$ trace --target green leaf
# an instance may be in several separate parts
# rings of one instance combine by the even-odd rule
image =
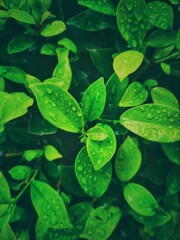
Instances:
[[[97,171],[95,171],[90,158],[89,157],[87,152],[86,147],[83,147],[78,154],[75,161],[75,173],[79,183],[84,191],[90,196],[96,198],[100,197],[104,194],[108,187],[111,180],[112,172],[112,168],[110,163],[107,163],[104,167]]]
[[[51,239],[56,240],[78,240],[79,238],[79,236],[81,232],[82,231],[80,226],[78,226],[73,229],[65,229],[67,230],[60,229],[62,230],[58,229],[55,229],[49,228],[45,235],[43,236],[43,240],[47,240]]]
[[[0,204],[0,229],[2,229],[3,225],[8,223],[10,220],[13,214],[15,208],[15,204],[9,204],[5,203],[7,204]]]
[[[85,121],[92,121],[98,118],[102,113],[104,109],[106,98],[106,92],[103,78],[99,78],[98,80],[94,82],[88,87],[83,95],[82,102],[81,100],[82,109]]]
[[[62,156],[55,147],[51,145],[47,145],[45,149],[44,154],[46,158],[48,161],[52,161],[57,159],[62,158]]]
[[[33,160],[42,156],[43,154],[43,150],[39,149],[34,149],[32,150],[25,150],[23,154],[23,158],[27,161],[29,162]]]
[[[77,53],[77,48],[75,44],[68,38],[64,38],[58,41],[58,45],[66,47],[68,49],[74,53]]]
[[[1,70],[4,70],[4,72],[3,76],[9,80],[10,80],[17,83],[25,84],[26,80],[26,73],[22,70],[19,68],[11,66],[2,66],[4,67],[0,67]]]
[[[158,82],[156,80],[152,79],[148,79],[143,82],[143,86],[148,89],[149,92],[153,87],[154,87],[158,86]]]
[[[120,118],[120,123],[126,128],[138,135],[142,137],[151,141],[160,142],[162,143],[173,142],[180,140],[180,127],[179,123],[180,117],[180,112],[172,108],[165,106],[157,104],[145,104],[128,110],[121,115]]]
[[[98,207],[92,212],[87,220],[85,227],[83,231],[80,236],[80,238],[84,238],[90,240],[107,240],[111,235],[118,223],[121,217],[121,211],[118,207],[112,206],[103,206],[105,207],[99,206],[101,207]]]
[[[4,91],[5,89],[5,81],[3,77],[0,77],[0,91]]]
[[[155,199],[152,195],[147,189],[140,185],[136,183],[129,183],[124,187],[124,191],[123,191],[125,199],[130,207],[136,212],[141,215],[146,216],[151,216],[156,215],[157,211],[159,207]]]
[[[36,211],[40,219],[49,227],[57,229],[65,229],[72,228],[72,225],[69,219],[66,208],[62,199],[58,192],[53,189],[52,187],[45,183],[35,180],[31,183],[30,194],[31,192],[31,200]]]
[[[174,18],[173,11],[170,5],[167,4],[163,2],[159,1],[154,1],[149,3],[148,2],[147,8],[148,6],[148,15],[150,23],[155,26],[161,29],[166,30],[173,27],[173,20]]]
[[[101,141],[107,138],[108,136],[104,128],[97,126],[90,128],[87,132],[87,137],[91,139],[91,140],[100,141]]]
[[[121,145],[117,152],[115,160],[115,171],[117,176],[120,181],[128,181],[135,176],[139,169],[141,164],[141,159],[142,159],[140,150],[138,148],[134,142],[131,137],[128,136],[124,142]]]
[[[87,7],[95,11],[106,14],[115,16],[115,7],[112,1],[108,0],[98,0],[100,1],[94,0],[78,0],[78,4],[82,5],[83,6]]]
[[[21,10],[15,9],[10,9],[9,12],[9,17],[13,17],[12,18],[23,23],[33,24],[36,25],[35,19],[27,12]]]
[[[9,13],[7,11],[1,10],[0,11],[0,18],[8,18],[9,17]]]
[[[57,20],[53,21],[53,22],[49,24],[49,23],[42,29],[41,34],[44,37],[50,37],[55,36],[60,34],[66,30],[66,26],[65,26],[64,22],[63,22],[59,20]]]
[[[180,166],[173,166],[169,172],[167,176],[167,194],[174,194],[179,192],[180,190]]]
[[[9,94],[4,92],[0,92],[0,125],[2,125],[8,122],[13,119],[17,118],[27,113],[27,108],[33,105],[33,99],[28,96],[24,93],[20,92],[16,92]],[[20,106],[22,107],[19,107]]]
[[[170,65],[163,62],[161,62],[160,65],[165,74],[169,75],[171,71]]]
[[[52,56],[56,56],[56,46],[52,44],[44,44],[41,49],[40,52],[42,54]]]
[[[167,143],[161,144],[162,149],[167,158],[174,163],[178,165],[180,165],[180,141],[173,143]]]
[[[174,109],[178,110],[179,108],[179,104],[177,99],[174,95],[173,93],[172,93],[168,90],[162,87],[156,87],[151,90],[151,96],[154,103],[163,105],[174,108]]]
[[[74,26],[80,29],[87,31],[93,32],[102,30],[107,29],[114,29],[113,20],[111,17],[97,12],[90,9],[83,11],[78,14],[67,21],[67,25]]]
[[[1,191],[0,198],[0,204],[5,203],[6,203],[10,202],[11,198],[11,195],[8,183],[5,178],[1,171],[0,172],[0,187]]]
[[[9,54],[13,54],[21,52],[30,48],[34,45],[35,41],[36,40],[32,37],[27,35],[18,35],[16,36],[10,40],[10,41],[8,45],[8,49],[7,49]]]
[[[78,104],[74,98],[66,91],[62,88],[52,84],[45,83],[41,84],[36,84],[30,85],[30,89],[32,90],[36,98],[38,106],[39,109],[44,118],[53,125],[57,127],[66,131],[78,133],[83,126],[84,124],[82,113],[82,112]]]
[[[148,16],[146,2],[143,0],[121,0],[118,5],[116,13],[117,18],[117,22],[118,28],[122,36],[127,42],[129,44],[135,49],[138,45],[142,45],[143,41],[145,37],[148,26]]]
[[[0,233],[0,239],[4,239],[5,240],[5,239],[10,240],[17,240],[17,239],[12,229],[8,223],[7,223],[3,225]]]
[[[33,171],[34,170],[30,167],[25,165],[18,165],[14,167],[9,170],[8,172],[11,176],[14,179],[20,181],[24,180],[28,178],[32,175]]]
[[[96,141],[92,140],[89,138],[87,138],[87,143],[86,143],[88,154],[91,160],[95,170],[98,170],[102,168],[105,164],[111,160],[116,150],[116,140],[114,132],[109,125],[102,123],[95,124],[97,125],[95,126],[98,127],[104,128],[108,136],[107,138],[101,141]]]
[[[122,98],[119,103],[119,106],[122,107],[130,107],[139,105],[145,102],[148,96],[148,92],[147,91],[141,83],[137,82],[134,82],[130,84],[126,90]]]
[[[122,81],[130,74],[134,72],[138,69],[142,62],[144,57],[143,54],[137,51],[133,50],[129,50],[121,53],[117,56],[115,58],[113,62],[113,66],[114,70],[118,77],[119,77],[120,81]]]
[[[177,33],[176,44],[177,51],[178,50],[180,50],[180,27]]]
[[[167,70],[163,72],[167,73],[166,74],[170,73],[169,64],[162,62],[161,62],[163,58],[167,57],[172,53],[174,49],[174,45],[169,45],[169,46],[161,48],[156,48],[153,54],[153,58],[157,60],[160,60],[161,67],[164,71],[165,68]],[[161,66],[164,65],[164,68]],[[165,67],[166,65],[166,68]]]

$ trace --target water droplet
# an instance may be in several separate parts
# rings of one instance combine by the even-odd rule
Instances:
[[[176,118],[180,117],[179,116],[179,114],[177,113],[173,116]]]
[[[97,161],[98,165],[101,165],[102,164],[102,160],[100,159]]]
[[[114,95],[116,92],[116,87],[114,85],[111,89],[111,93]]]
[[[82,112],[78,111],[77,112],[77,116],[80,117],[82,116]]]
[[[170,126],[168,128],[169,130],[173,130],[171,129],[174,127]]]
[[[46,210],[50,210],[51,206],[49,203],[46,207]]]
[[[83,166],[79,165],[77,168],[78,171],[82,171],[83,170]]]
[[[173,123],[175,120],[172,118],[170,118],[169,121],[171,123]]]
[[[140,22],[143,18],[143,16],[137,12],[135,12],[135,17],[138,22]]]
[[[148,121],[149,120],[152,120],[154,117],[152,113],[149,113],[147,116]]]
[[[72,111],[76,111],[76,109],[73,105],[72,110]]]
[[[129,35],[127,32],[126,32],[124,32],[123,36],[127,42],[130,38]]]
[[[98,3],[101,7],[102,6],[102,2],[99,0]]]
[[[137,41],[133,39],[132,42],[132,46],[133,48],[137,47]]]
[[[53,89],[49,88],[47,88],[47,92],[48,94],[52,94],[53,93]]]
[[[128,11],[132,11],[133,9],[133,5],[131,4],[127,4],[127,9]]]

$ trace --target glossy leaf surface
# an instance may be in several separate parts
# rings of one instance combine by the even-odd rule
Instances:
[[[28,150],[24,151],[23,157],[25,160],[29,162],[33,160],[42,156],[43,154],[43,150],[39,149],[34,149],[32,150]]]
[[[31,167],[24,165],[18,165],[12,168],[8,171],[12,178],[19,181],[29,178],[33,172],[33,169]]]
[[[44,37],[50,37],[55,36],[60,34],[66,30],[66,26],[65,25],[62,21],[58,20],[54,21],[52,23],[48,24],[42,29],[41,34]]]
[[[101,141],[107,138],[108,136],[104,128],[97,126],[90,128],[87,132],[87,137],[91,139],[91,140],[100,141]]]
[[[57,159],[62,158],[62,156],[55,147],[51,145],[47,145],[45,149],[44,154],[46,158],[48,161],[52,161]]]
[[[11,17],[16,20],[19,21],[23,22],[24,23],[32,24],[36,24],[35,21],[35,19],[28,13],[24,11],[16,9],[10,9],[9,12],[9,17]]]

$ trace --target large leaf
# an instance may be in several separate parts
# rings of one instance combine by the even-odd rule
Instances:
[[[0,125],[2,125],[11,120],[19,117],[27,113],[27,108],[33,105],[33,99],[26,95],[25,93],[17,92],[9,94],[4,92],[0,92]],[[22,107],[19,107],[20,106]]]
[[[0,187],[1,191],[0,198],[0,204],[5,203],[6,203],[10,202],[11,198],[11,195],[9,187],[7,182],[3,174],[2,173],[1,171],[0,174]]]
[[[78,4],[79,4],[83,6],[87,7],[98,12],[99,12],[110,15],[115,15],[115,7],[112,1],[110,0],[97,0],[99,1],[95,0],[78,0]]]
[[[27,12],[17,9],[10,9],[9,12],[9,17],[11,17],[16,20],[24,23],[32,24],[36,24],[35,19]]]
[[[136,174],[140,167],[141,163],[141,153],[138,148],[134,142],[131,137],[128,136],[125,141],[121,145],[117,152],[115,162],[115,171],[118,178],[122,181],[128,181]]]
[[[87,89],[84,94],[81,102],[82,106],[82,109],[85,121],[92,121],[98,118],[102,113],[104,109],[106,98],[106,92],[103,78],[101,78],[91,84]]]
[[[72,228],[72,225],[69,219],[65,205],[61,197],[58,192],[53,189],[52,187],[45,183],[35,180],[31,183],[30,194],[31,192],[31,199],[34,207],[40,219],[49,227],[51,227],[57,229],[67,229]]]
[[[145,37],[148,25],[148,17],[146,3],[144,0],[121,0],[118,5],[116,14],[117,18],[117,22],[119,30],[123,38],[135,49],[138,45],[142,45],[144,38]]]
[[[36,84],[30,85],[30,87],[34,94],[36,98],[39,110],[45,119],[58,128],[71,132],[80,132],[80,129],[83,127],[84,123],[81,109],[75,99],[66,91],[62,88],[52,84],[44,83],[42,84]]]
[[[180,141],[173,143],[167,143],[161,144],[161,146],[163,150],[164,153],[169,160],[178,165],[180,165]]]
[[[152,141],[165,143],[168,142],[175,142],[179,140],[180,140],[180,123],[179,125],[180,117],[180,113],[179,111],[169,107],[163,105],[155,104],[147,104],[132,108],[123,113],[120,117],[120,123],[126,128],[138,135],[144,138]]]
[[[120,81],[122,81],[130,74],[134,72],[138,69],[142,62],[144,57],[143,54],[137,51],[133,50],[130,50],[123,52],[116,56],[114,60],[113,65],[114,70],[118,77],[119,77]]]
[[[86,147],[83,147],[78,154],[75,161],[75,171],[78,181],[82,188],[89,196],[94,197],[99,197],[103,195],[107,189],[111,179],[112,171],[111,164],[107,163],[104,167],[97,171],[95,171],[92,163],[90,158],[89,157],[87,152]]]
[[[87,138],[87,144],[86,142],[88,154],[91,160],[95,170],[98,170],[102,168],[106,163],[110,161],[114,154],[116,150],[116,140],[115,135],[113,131],[109,125],[103,123],[99,123],[95,126],[104,128],[108,136],[108,137],[101,141],[98,141],[92,140],[89,138]]]

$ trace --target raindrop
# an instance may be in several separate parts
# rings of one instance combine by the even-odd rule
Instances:
[[[82,116],[82,112],[78,111],[77,112],[77,116],[80,117]]]
[[[114,85],[111,89],[111,93],[114,95],[116,92],[116,87]]]
[[[154,116],[152,115],[154,114],[149,113],[147,116],[148,121],[149,120],[152,120]]]
[[[98,3],[101,7],[102,6],[102,2],[100,1],[98,1]]]
[[[177,118],[179,117],[179,114],[177,112],[174,117]]]
[[[78,171],[82,171],[83,170],[83,166],[81,165],[77,167],[77,169]]]
[[[128,11],[132,11],[133,9],[133,5],[131,4],[127,4],[127,9]]]
[[[72,110],[72,111],[76,111],[76,109],[73,105]]]
[[[128,33],[126,32],[124,32],[124,35],[123,35],[126,41],[128,41],[130,38]]]
[[[47,88],[47,92],[48,94],[52,94],[53,93],[53,89],[49,88]]]
[[[169,130],[173,130],[171,129],[174,127],[170,126],[168,128]]]
[[[138,22],[140,22],[143,18],[144,17],[140,14],[136,12],[135,13],[135,17]]]
[[[133,48],[137,47],[137,41],[133,39],[132,42],[132,47],[135,47]]]
[[[51,206],[49,203],[46,207],[46,210],[50,210]]]
[[[170,118],[169,121],[171,123],[173,123],[175,120],[172,118]]]

